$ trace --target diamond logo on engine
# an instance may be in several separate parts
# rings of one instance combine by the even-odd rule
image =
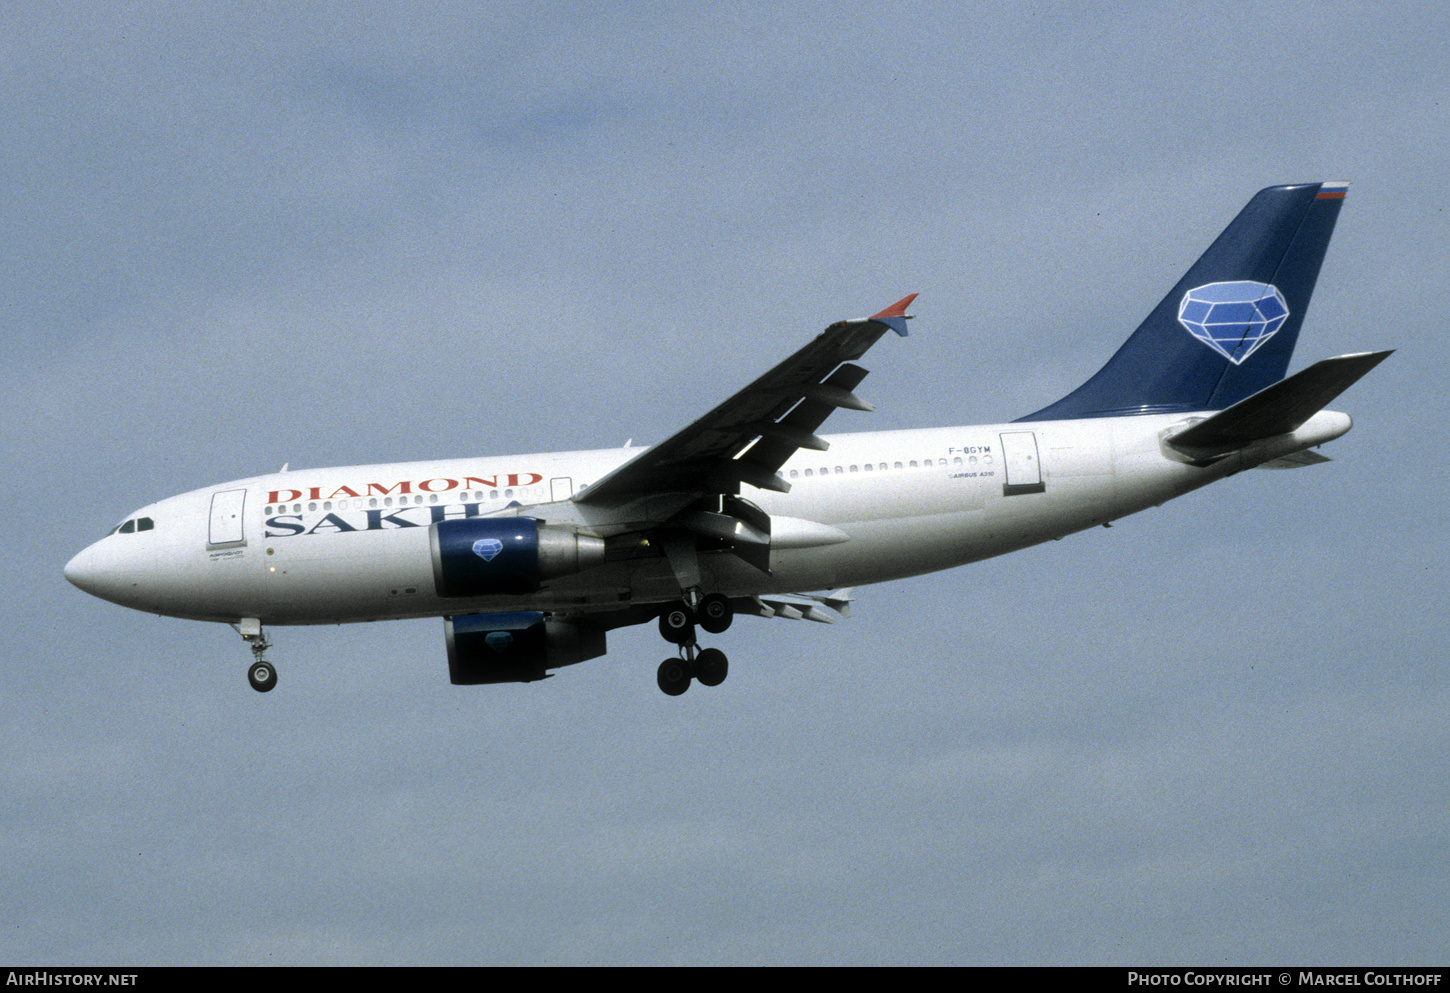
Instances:
[[[496,652],[502,653],[512,645],[514,639],[512,633],[505,631],[494,631],[487,634],[484,639],[487,646]]]
[[[503,543],[495,538],[486,538],[475,541],[472,547],[473,552],[486,562],[490,561],[503,550]]]
[[[1188,290],[1179,302],[1178,321],[1189,333],[1236,365],[1241,364],[1280,330],[1290,313],[1286,299],[1276,286],[1260,282],[1243,280],[1207,284]]]

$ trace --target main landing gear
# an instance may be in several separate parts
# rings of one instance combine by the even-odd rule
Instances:
[[[722,633],[730,626],[734,612],[728,599],[718,593],[702,597],[697,589],[691,589],[679,603],[667,607],[660,615],[659,626],[661,635],[667,640],[680,646],[682,657],[666,659],[658,668],[657,681],[660,688],[666,695],[677,696],[685,692],[693,679],[706,686],[715,686],[724,681],[728,672],[728,661],[723,652],[712,648],[701,649],[696,641],[695,624],[709,633]]]
[[[248,670],[248,679],[253,689],[261,693],[269,692],[277,684],[277,673],[275,667],[265,659],[265,652],[272,646],[262,629],[260,621],[255,619],[244,619],[239,623],[233,625],[250,647],[254,657],[254,661]]]

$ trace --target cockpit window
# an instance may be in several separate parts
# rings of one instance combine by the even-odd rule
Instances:
[[[113,529],[109,534],[129,534],[153,530],[155,526],[154,518],[146,517],[142,517],[127,520]]]
[[[129,534],[135,531],[136,520],[132,519],[127,521],[121,525],[119,532],[123,534]]]

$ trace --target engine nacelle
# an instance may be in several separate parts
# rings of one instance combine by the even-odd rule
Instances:
[[[605,654],[605,630],[587,623],[547,620],[539,611],[458,616],[444,619],[450,680],[454,685],[533,681],[548,677],[545,670],[574,664]]]
[[[430,538],[436,591],[440,597],[468,597],[498,594],[519,594],[537,591],[545,580],[579,572],[604,563],[606,542],[600,537],[581,534],[568,528],[543,525],[536,519],[523,517],[448,519],[432,524]]]

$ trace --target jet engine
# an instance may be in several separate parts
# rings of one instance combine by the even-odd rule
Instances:
[[[432,524],[430,540],[436,591],[441,598],[530,593],[539,589],[545,580],[579,572],[603,564],[605,557],[605,541],[600,537],[582,534],[570,528],[546,525],[530,517],[448,519]]]
[[[450,681],[455,685],[532,681],[547,678],[546,670],[574,664],[606,654],[605,629],[588,623],[546,620],[541,612],[517,612],[460,616],[444,618]]]

